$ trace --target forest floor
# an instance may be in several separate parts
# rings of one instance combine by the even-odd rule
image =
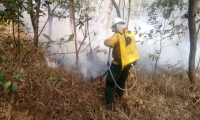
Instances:
[[[105,99],[104,100],[105,82],[96,81],[92,82],[84,79],[80,74],[75,73],[72,71],[67,71],[57,68],[58,69],[49,68],[46,63],[44,57],[44,53],[39,51],[35,54],[31,53],[27,55],[23,62],[23,64],[20,72],[24,75],[19,81],[19,91],[14,101],[13,120],[118,120],[149,119],[187,119],[185,120],[194,119],[200,119],[200,105],[199,90],[191,91],[189,90],[190,86],[189,80],[184,72],[175,72],[164,70],[156,74],[151,74],[144,71],[137,71],[137,82],[134,88],[126,93],[126,99],[115,98],[113,111],[108,111],[104,109]],[[5,51],[1,48],[1,54],[5,54],[8,59],[1,62],[1,69],[6,80],[12,79],[16,69],[17,60],[14,60],[15,54],[14,52]],[[0,88],[0,120],[5,119],[8,104],[10,97],[10,93],[5,93],[2,85]],[[135,79],[127,81],[128,87],[131,87]]]

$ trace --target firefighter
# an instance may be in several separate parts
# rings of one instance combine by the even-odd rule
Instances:
[[[105,40],[104,43],[105,46],[113,48],[112,54],[113,60],[111,66],[110,66],[108,74],[106,78],[106,89],[105,94],[106,104],[105,109],[110,110],[112,110],[112,105],[114,98],[115,91],[119,97],[123,97],[122,96],[124,92],[123,90],[125,87],[125,82],[127,78],[130,67],[131,69],[131,64],[136,64],[136,61],[140,59],[138,51],[136,47],[135,36],[135,34],[131,32],[127,29],[124,21],[120,18],[116,18],[114,19],[113,19],[111,28],[114,33],[114,34],[112,37]],[[116,87],[116,83],[117,85],[121,88]],[[114,81],[115,79],[115,83]]]

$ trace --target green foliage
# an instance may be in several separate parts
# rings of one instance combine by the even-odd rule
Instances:
[[[161,41],[172,40],[176,34],[179,38],[186,33],[183,32],[188,28],[181,23],[175,21],[178,19],[181,20],[181,15],[178,13],[176,13],[180,15],[172,15],[170,14],[175,14],[175,10],[180,9],[185,5],[183,1],[184,0],[176,0],[178,1],[170,0],[157,0],[151,4],[150,7],[148,14],[149,18],[148,23],[150,23],[153,27],[153,29],[148,32],[144,37],[145,39],[150,40],[154,40],[156,44],[156,42],[160,42],[160,52],[165,42],[163,42]],[[163,14],[163,18],[158,17],[158,13],[159,14],[161,13]]]
[[[0,85],[3,85],[4,89],[4,92],[9,92],[11,89],[13,93],[16,94],[18,93],[18,88],[17,81],[14,81],[13,85],[11,81],[5,81],[5,79],[2,73],[0,73]],[[17,74],[16,76],[16,80],[19,80],[21,75],[22,74]]]
[[[166,19],[170,18],[170,16],[172,12],[171,10],[167,10],[169,11],[164,11],[163,13],[163,17]]]
[[[11,87],[12,92],[15,94],[19,93],[18,92],[18,88],[17,81],[14,81],[13,85],[11,81],[5,81],[3,74],[1,72],[0,77],[0,85],[3,85],[4,89],[4,92],[9,92]],[[16,80],[19,80],[20,79],[22,75],[20,74],[18,74],[15,76]]]
[[[5,83],[5,79],[2,72],[1,74],[0,72],[0,86],[4,84]]]
[[[45,103],[44,102],[40,102],[38,103],[44,107],[46,107]]]
[[[76,22],[76,26],[80,26],[79,27],[80,30],[82,26],[84,26],[85,23],[89,23],[87,22],[89,21],[93,18],[88,15],[96,11],[96,8],[90,5],[91,4],[90,1],[84,1],[85,6],[84,4],[84,6],[79,4],[77,1],[76,5],[77,13],[79,14],[78,18]]]
[[[51,3],[53,2],[49,1],[46,0],[43,4],[43,6],[47,6],[53,4]]]
[[[197,10],[197,14],[200,15],[200,2],[199,0]]]
[[[51,46],[49,45],[52,44],[61,45],[67,42],[73,41],[74,39],[74,34],[69,35],[68,39],[66,41],[64,37],[62,37],[57,41],[55,41],[51,39],[50,38],[48,35],[44,34],[42,35],[49,40],[48,41],[46,44],[45,48],[47,49]]]
[[[182,11],[185,4],[183,0],[157,0],[153,2],[150,7],[150,12],[152,13],[157,12],[159,11],[163,13],[163,17],[166,19],[170,18],[170,17],[172,13],[175,9],[175,7],[178,7],[180,11]]]
[[[35,67],[36,71],[41,72],[42,72],[42,69],[38,66]]]
[[[18,80],[22,77],[22,74],[16,74],[15,79]]]
[[[0,57],[0,63],[5,60],[6,60],[6,56],[3,54],[1,54]]]
[[[19,93],[18,92],[18,86],[16,80],[12,85],[12,92],[15,94]]]
[[[23,13],[22,4],[20,1],[14,0],[8,0],[3,3],[5,8],[4,11],[0,11],[0,24],[6,25],[11,21],[15,23],[18,23],[23,25],[23,22],[22,21],[18,21],[17,17],[18,18],[19,17],[23,18],[22,11]]]
[[[5,7],[4,11],[0,11],[0,24],[2,24],[6,25],[11,21],[15,23],[20,24],[24,26],[26,25],[21,21],[16,18],[20,17],[23,18],[24,16],[23,17],[23,12],[25,11],[29,14],[30,14],[31,17],[34,21],[36,13],[35,9],[36,7],[34,3],[36,3],[39,1],[35,0],[5,0],[7,1],[3,2],[4,7]],[[48,6],[52,4],[52,2],[48,0],[45,0],[41,2],[42,6],[43,7],[48,8]],[[38,16],[44,16],[45,14],[44,10],[41,10],[39,11],[40,15]]]
[[[9,88],[11,85],[11,81],[7,81],[6,83],[5,81],[4,88],[4,92],[9,92]]]
[[[50,82],[51,81],[53,81],[57,78],[55,77],[49,77]]]
[[[64,78],[61,78],[62,81],[67,82],[68,82],[68,80]]]
[[[149,58],[151,58],[153,62],[155,59],[155,61],[159,59],[159,56],[155,54],[148,54]]]
[[[47,42],[46,47],[44,48],[48,49],[50,47],[50,43],[52,42]]]
[[[58,40],[60,40],[60,45],[64,42],[64,38],[62,37]]]
[[[50,76],[49,76],[48,80],[51,81],[51,82],[53,86],[59,81],[68,82],[68,80],[62,76],[59,70],[56,70],[54,74]]]
[[[76,26],[79,26],[79,30],[83,25],[84,27],[84,23],[85,23],[92,19],[92,18],[87,15],[82,16],[81,14],[80,17],[77,21],[76,24]]]
[[[71,34],[68,39],[67,41],[73,41],[74,39],[74,34]]]
[[[183,79],[183,75],[181,74],[175,74],[172,76],[180,79],[178,80],[182,80]]]
[[[184,23],[185,21],[182,16],[183,16],[187,10],[186,4],[183,0],[155,0],[150,6],[148,12],[149,19],[148,22],[153,28],[149,32],[145,33],[144,39],[149,40],[153,40],[155,45],[160,47],[158,49],[157,47],[154,53],[156,54],[148,54],[148,55],[151,59],[156,61],[155,70],[156,71],[157,64],[160,62],[158,61],[164,47],[172,45],[178,45],[178,41],[179,42],[176,37],[180,38],[179,39],[184,35],[185,35],[185,31],[187,28],[186,24]],[[162,18],[161,16],[160,14],[162,14]]]
[[[48,41],[46,44],[45,48],[48,49],[50,47],[50,43],[53,41],[51,39],[48,35],[44,34],[42,35],[49,40]]]

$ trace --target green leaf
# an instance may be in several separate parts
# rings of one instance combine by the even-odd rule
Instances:
[[[5,2],[4,5],[6,9],[10,9],[10,5],[9,2]]]
[[[68,39],[67,41],[73,41],[74,37],[74,34],[71,34]]]
[[[44,34],[42,35],[49,40],[50,42],[51,40],[51,39],[48,35]]]
[[[64,38],[60,38],[60,45],[64,40]]]
[[[166,20],[167,19],[170,17],[171,13],[171,11],[169,10],[164,12],[163,11],[163,16]]]
[[[21,25],[25,27],[25,24],[24,23],[20,23]]]
[[[49,5],[53,3],[49,1],[45,1],[46,4]]]
[[[39,13],[43,13],[43,11],[41,10],[39,10]]]
[[[4,82],[0,81],[0,85],[3,85]]]
[[[15,94],[19,93],[18,92],[18,86],[16,81],[15,81],[12,86],[12,92]]]
[[[4,81],[4,77],[2,73],[0,73],[0,81]]]
[[[162,26],[163,25],[159,25],[158,28],[161,28]]]
[[[42,4],[42,6],[48,7],[47,4]]]
[[[91,17],[90,17],[85,20],[88,21],[92,19]]]
[[[15,80],[18,80],[23,76],[20,74],[16,74],[15,78],[17,79]]]
[[[50,81],[55,80],[56,77],[49,77],[49,80],[52,80]]]
[[[40,69],[37,65],[36,67],[35,67],[37,71]]]
[[[179,79],[182,80],[183,78],[182,74],[181,73]]]
[[[6,21],[2,21],[0,20],[2,23],[0,23],[6,26],[8,26],[8,22]]]
[[[68,82],[68,80],[64,78],[61,78],[62,81],[67,82]]]
[[[1,59],[4,60],[6,60],[6,56],[5,55],[1,55]]]
[[[46,107],[44,102],[40,102],[38,103],[44,107]]]
[[[50,46],[50,43],[52,42],[47,42],[46,47],[47,50]]]
[[[4,91],[7,92],[9,91],[9,88],[11,84],[11,81],[9,81],[5,83],[4,87]]]
[[[179,75],[175,74],[174,73],[173,77],[177,77]]]
[[[5,81],[4,78],[3,74],[1,72],[0,77],[0,85],[4,84]]]
[[[20,12],[19,15],[21,18],[25,18],[24,17]]]

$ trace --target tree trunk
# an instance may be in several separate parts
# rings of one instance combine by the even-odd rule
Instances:
[[[131,0],[129,0],[129,5],[128,12],[127,25],[126,27],[128,28],[130,17],[130,13],[131,9],[130,11],[131,4]]]
[[[198,65],[197,63],[196,72],[198,70],[200,62],[200,57],[199,55]],[[197,37],[199,33],[200,27],[200,22],[199,25],[197,32]],[[198,36],[197,38],[198,41]]]
[[[72,0],[72,17],[73,27],[74,37],[75,43],[76,57],[76,65],[78,65],[79,58],[78,55],[77,40],[76,36],[77,38],[76,34],[76,30],[75,19],[75,10],[74,6],[75,6],[74,0]]]
[[[123,2],[123,20],[125,20],[125,6],[126,8],[125,4],[125,0]]]
[[[58,6],[58,3],[54,8],[52,11],[49,5],[48,10],[48,17],[45,23],[41,29],[39,34],[38,37],[40,37],[40,35],[41,35],[43,31],[46,26],[47,23],[49,23],[49,28],[48,35],[51,39],[52,35],[52,26],[53,18],[52,13],[54,13],[54,12]]]
[[[121,18],[120,10],[119,9],[118,5],[117,5],[115,0],[112,0],[112,2],[116,10],[117,14],[118,17]]]
[[[48,6],[48,19],[49,17],[48,24],[49,24],[48,27],[48,35],[51,40],[52,38],[52,26],[53,18],[51,14],[51,8],[49,4]]]
[[[195,60],[197,45],[197,40],[196,25],[195,19],[196,15],[197,7],[197,0],[189,0],[188,15],[188,25],[189,29],[190,45],[189,61],[189,64],[188,73],[189,79],[192,85],[194,85],[196,81],[195,80]]]
[[[37,6],[35,15],[35,19],[34,23],[35,21],[35,26],[33,26],[34,28],[34,43],[35,51],[37,51],[38,45],[38,38],[39,34],[38,36],[39,26],[39,18],[40,8],[41,0],[38,0],[36,3]]]

